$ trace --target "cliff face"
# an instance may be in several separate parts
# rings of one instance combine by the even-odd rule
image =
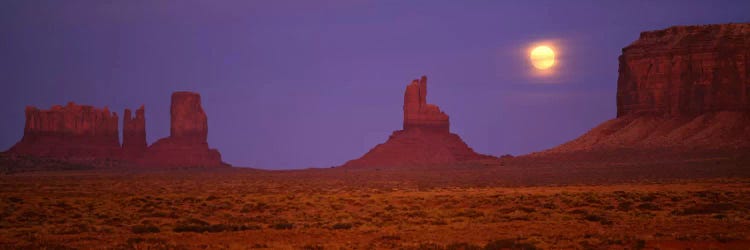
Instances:
[[[71,102],[64,106],[57,105],[48,110],[41,110],[34,107],[27,107],[25,113],[26,121],[22,140],[12,147],[9,152],[13,153],[49,157],[78,159],[95,158],[106,158],[119,157],[118,117],[116,113],[110,112],[107,108],[99,109],[89,106],[77,105]]]
[[[443,165],[494,158],[494,157],[478,154],[471,149],[459,136],[449,132],[449,117],[436,106],[426,103],[427,89],[427,80],[424,76],[419,80],[414,80],[406,87],[404,102],[404,115],[403,130],[395,131],[385,143],[376,146],[360,158],[347,162],[343,167],[367,167],[420,166]]]
[[[208,126],[207,125],[207,117],[201,106],[200,94],[189,92],[176,92],[172,94],[171,109],[171,115],[170,136],[159,140],[150,146],[146,152],[145,156],[140,164],[149,165],[174,167],[215,166],[222,166],[221,155],[217,150],[209,148],[207,141]]]
[[[70,102],[67,106],[54,106],[49,110],[40,110],[34,107],[26,107],[26,122],[23,139],[7,151],[12,155],[24,155],[44,157],[55,160],[68,161],[96,166],[111,166],[114,161],[120,166],[144,167],[170,167],[225,166],[218,151],[209,147],[207,141],[208,128],[206,115],[202,108],[199,94],[188,92],[176,92],[172,94],[170,136],[159,140],[150,146],[146,145],[145,110],[143,106],[136,110],[134,118],[129,108],[125,110],[123,120],[123,143],[120,147],[118,132],[118,118],[116,113],[111,113],[107,108],[99,109],[89,106],[80,106]]]
[[[653,149],[658,148],[703,149],[734,149],[750,146],[750,66],[750,24],[723,24],[719,25],[683,26],[641,33],[640,38],[624,49],[619,59],[619,76],[617,84],[617,118],[603,123],[576,139],[546,152],[558,152],[588,151],[617,148]]]
[[[436,106],[431,104],[427,104],[426,100],[427,92],[427,79],[425,75],[419,80],[413,80],[412,83],[407,86],[404,97],[404,103],[403,107],[404,113],[403,129],[406,130],[413,128],[417,128],[433,130],[441,132],[449,132],[449,117]]]
[[[123,141],[122,146],[124,155],[128,158],[132,159],[141,157],[147,148],[145,121],[145,107],[143,106],[136,110],[135,117],[132,117],[130,109],[125,109],[123,120]]]
[[[630,114],[665,114],[673,116],[698,115],[709,112],[728,111],[750,112],[750,24],[725,24],[723,25],[688,26],[673,27],[663,30],[643,32],[638,40],[623,49],[620,58],[617,100],[618,118]]]
[[[207,123],[207,117],[201,106],[200,94],[189,92],[175,92],[172,96],[171,101],[170,114],[171,114],[170,137],[175,138],[182,138],[205,143],[207,139],[208,128]]]

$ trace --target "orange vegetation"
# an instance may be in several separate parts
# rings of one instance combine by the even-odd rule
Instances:
[[[256,249],[499,249],[507,247],[519,249],[582,248],[708,248],[747,249],[750,245],[750,178],[654,181],[600,185],[560,185],[522,186],[506,184],[474,184],[477,180],[464,181],[461,176],[480,171],[455,169],[456,179],[428,174],[425,179],[416,178],[418,172],[390,170],[353,171],[340,169],[292,171],[270,171],[229,169],[139,172],[89,171],[23,173],[0,176],[0,248],[56,249],[60,248],[187,249],[205,248]]]

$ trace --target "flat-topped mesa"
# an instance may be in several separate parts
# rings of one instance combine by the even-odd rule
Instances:
[[[426,76],[422,76],[419,80],[415,79],[406,88],[404,96],[404,104],[403,108],[404,112],[403,129],[406,130],[418,128],[428,130],[443,132],[449,132],[449,117],[436,106],[431,104],[427,104],[426,100],[427,94],[427,80]]]
[[[750,23],[728,24],[671,27],[667,29],[640,33],[640,38],[622,50],[622,54],[619,58],[619,72],[617,96],[617,116],[621,117],[630,114],[650,114],[674,116],[694,116],[709,112],[731,111],[750,112]]]
[[[147,148],[145,121],[145,107],[142,106],[136,110],[135,117],[131,117],[131,109],[124,109],[123,126],[123,141],[122,145],[124,156],[130,159],[136,159],[141,157],[145,152]]]
[[[171,107],[171,115],[170,136],[157,141],[148,148],[144,157],[141,161],[141,165],[149,165],[163,167],[206,167],[223,166],[220,153],[214,149],[210,149],[207,140],[208,127],[207,124],[207,117],[201,106],[200,94],[189,92],[176,92],[172,94]]]
[[[578,138],[546,152],[563,152],[608,150],[614,148],[650,149],[727,150],[750,147],[750,23],[670,27],[663,30],[643,32],[637,40],[623,49],[619,61],[619,76],[617,84],[617,118],[604,122]]]
[[[42,110],[30,106],[26,108],[25,113],[26,118],[23,138],[9,150],[10,153],[68,159],[108,158],[119,156],[118,116],[115,112],[110,112],[108,108],[100,109],[91,106],[79,105],[71,102],[64,106],[56,105],[48,110]]]

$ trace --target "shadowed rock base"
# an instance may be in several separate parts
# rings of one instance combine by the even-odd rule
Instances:
[[[424,130],[418,128],[414,129],[395,131],[385,143],[377,145],[362,157],[348,162],[343,166],[348,167],[371,166],[379,167],[398,166],[417,166],[451,164],[461,162],[494,158],[494,157],[477,154],[457,135],[452,133],[437,132],[433,130]]]
[[[724,112],[709,113],[693,117],[642,116],[636,115],[630,115],[610,120],[601,124],[575,140],[566,143],[544,152],[551,153],[563,153],[581,151],[590,151],[623,148],[655,149],[662,148],[673,148],[677,150],[722,149],[732,150],[750,146],[750,114],[745,113],[724,111]]]
[[[221,156],[217,149],[210,149],[208,143],[195,141],[188,138],[178,138],[167,137],[159,140],[150,146],[142,160],[138,161],[139,165],[148,166],[181,167],[215,167],[224,165],[221,161]]]

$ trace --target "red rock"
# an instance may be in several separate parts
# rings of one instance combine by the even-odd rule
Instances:
[[[170,136],[157,141],[149,147],[139,164],[143,165],[165,167],[193,167],[197,166],[206,167],[225,166],[222,162],[220,153],[214,149],[210,149],[207,140],[208,127],[206,113],[202,110],[200,95],[196,93],[186,92],[176,92],[172,94],[171,111],[171,117]]]
[[[738,112],[724,111],[720,112],[710,112],[697,116],[675,117],[647,115],[628,115],[604,122],[573,141],[568,142],[545,152],[555,153],[608,150],[622,148],[648,149],[669,148],[692,150],[710,149],[715,150],[743,148],[750,146],[750,114]]]
[[[207,117],[201,106],[200,94],[189,92],[176,92],[172,94],[171,105],[171,116],[170,137],[177,138],[189,138],[198,142],[206,142],[208,129],[207,126]]]
[[[136,112],[135,117],[132,117],[130,109],[125,109],[123,120],[123,144],[122,142],[123,153],[126,158],[133,159],[138,159],[144,154],[147,148],[145,121],[145,109],[142,105]]]
[[[9,153],[67,159],[115,158],[120,156],[120,149],[118,133],[118,118],[116,113],[110,112],[108,108],[98,109],[91,106],[81,106],[70,102],[65,107],[57,105],[48,110],[40,110],[34,107],[26,107],[26,121],[23,138],[9,150]]]
[[[436,106],[431,104],[427,104],[426,100],[427,92],[427,79],[425,75],[419,80],[413,80],[412,83],[407,86],[404,97],[404,114],[403,129],[406,130],[413,128],[430,129],[438,131],[449,132],[449,117]]]
[[[139,165],[152,167],[219,167],[226,165],[222,163],[220,153],[215,149],[210,149],[207,143],[199,143],[188,137],[167,137],[157,141],[149,147],[144,158],[139,163]]]
[[[635,113],[665,114],[673,116],[690,115],[699,115],[707,112],[728,111],[750,112],[750,23],[739,24],[704,25],[700,26],[677,26],[662,30],[641,33],[640,38],[622,50],[622,54],[619,58],[620,65],[618,82],[617,103],[617,117]]]
[[[731,24],[672,27],[668,29],[641,33],[640,38],[624,49],[620,57],[619,74],[617,85],[617,118],[605,122],[578,138],[545,152],[550,153],[605,150],[620,148],[646,149],[667,148],[695,150],[700,149],[720,150],[741,148],[750,146],[750,24]]]
[[[459,136],[449,132],[449,117],[436,106],[426,103],[427,89],[426,77],[422,76],[421,80],[415,80],[406,87],[404,102],[404,117],[403,130],[395,131],[386,142],[375,147],[359,159],[351,160],[342,166],[347,167],[382,167],[405,166],[424,166],[447,165],[476,160],[493,159],[494,157],[475,153]]]
[[[228,166],[221,162],[221,156],[217,150],[209,148],[207,141],[207,117],[201,106],[200,96],[196,93],[184,92],[177,92],[172,94],[170,136],[159,140],[151,146],[146,146],[145,109],[142,105],[133,118],[130,110],[126,108],[123,120],[123,143],[121,148],[119,143],[118,130],[118,118],[116,113],[112,113],[106,108],[100,110],[90,106],[81,106],[70,103],[66,106],[54,106],[49,110],[42,110],[32,107],[26,108],[26,124],[23,138],[7,152],[11,154],[40,156],[58,160],[69,161],[96,166],[110,166],[114,165],[125,166],[186,167],[201,166]]]
[[[451,133],[438,132],[433,130],[414,129],[394,131],[386,142],[375,147],[359,159],[352,160],[343,165],[346,167],[382,167],[405,166],[420,166],[443,165],[453,164],[475,160],[489,159],[493,157],[478,154],[473,151],[458,135]]]

